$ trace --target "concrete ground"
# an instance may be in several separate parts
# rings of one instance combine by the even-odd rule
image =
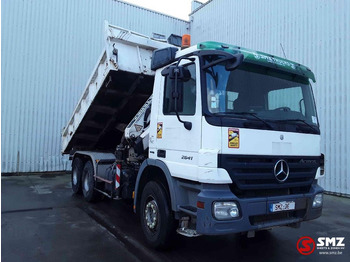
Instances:
[[[350,199],[326,195],[322,217],[316,220],[303,223],[299,229],[283,227],[257,233],[255,238],[248,239],[244,236],[234,235],[214,237],[202,236],[194,239],[177,236],[172,249],[167,251],[156,251],[147,247],[143,239],[139,222],[130,205],[123,201],[113,201],[107,200],[92,204],[87,204],[81,196],[76,196],[72,194],[69,175],[44,174],[42,175],[2,177],[2,192],[1,197],[2,209],[1,234],[2,252],[1,261],[134,261],[202,261],[314,261],[349,261],[350,255]],[[303,236],[310,236],[317,242],[317,237],[344,237],[345,249],[338,250],[343,254],[320,254],[320,250],[315,250],[311,255],[305,256],[300,254],[296,248],[297,240]]]
[[[41,176],[2,177],[1,212],[2,219],[1,224],[2,261],[131,261],[141,261],[130,252],[122,242],[83,211],[84,202],[72,194],[68,175],[54,177],[47,175]]]

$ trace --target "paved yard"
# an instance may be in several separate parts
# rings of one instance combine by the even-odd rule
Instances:
[[[140,261],[128,251],[123,243],[84,212],[80,204],[86,204],[81,200],[72,195],[68,176],[47,177],[34,176],[2,177],[2,239],[2,261],[118,261]]]
[[[150,249],[145,245],[137,217],[133,214],[131,206],[122,201],[103,201],[93,204],[86,204],[82,197],[73,195],[70,186],[70,175],[60,175],[47,174],[40,176],[2,177],[2,261],[178,261],[202,261],[310,261],[349,261],[350,253],[350,199],[326,195],[323,216],[316,220],[303,223],[299,229],[288,228],[284,227],[265,232],[258,232],[255,238],[250,239],[237,235],[214,237],[204,236],[192,239],[178,236],[172,249],[165,252],[161,252]],[[303,256],[297,251],[296,246],[298,239],[303,236],[309,236],[317,242],[317,237],[344,237],[345,249],[340,250],[342,255],[320,254],[320,250],[315,250],[311,255]]]

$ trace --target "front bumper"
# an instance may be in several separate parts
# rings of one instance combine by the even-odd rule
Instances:
[[[197,208],[197,218],[196,229],[197,233],[207,235],[216,235],[243,232],[279,226],[283,226],[317,218],[322,214],[322,207],[318,208],[312,208],[313,199],[316,194],[324,192],[322,188],[316,184],[312,184],[310,191],[304,194],[300,194],[280,196],[252,198],[238,198],[232,193],[227,185],[220,185],[204,187],[198,196],[197,200],[204,203],[204,209]],[[240,216],[235,219],[222,221],[214,218],[212,211],[213,201],[234,201],[239,204]],[[295,201],[295,210],[288,211],[272,212],[269,211],[269,204],[281,202],[282,201]]]

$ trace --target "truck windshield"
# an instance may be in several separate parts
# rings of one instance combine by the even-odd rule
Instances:
[[[318,133],[318,124],[314,100],[311,87],[307,79],[286,74],[278,71],[249,64],[243,64],[237,69],[233,71],[226,71],[224,64],[217,64],[204,70],[206,78],[207,103],[209,112],[215,116],[232,116],[235,118],[243,118],[262,122],[267,129],[274,129],[274,126],[289,125],[303,126]]]

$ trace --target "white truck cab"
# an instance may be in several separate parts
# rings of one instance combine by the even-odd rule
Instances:
[[[72,188],[75,193],[83,192],[84,198],[88,201],[96,200],[102,194],[114,199],[134,199],[134,211],[139,215],[146,240],[152,247],[162,247],[169,244],[175,231],[185,236],[214,235],[247,232],[251,235],[256,231],[279,226],[297,226],[303,221],[317,218],[322,214],[322,189],[316,181],[324,175],[323,168],[324,158],[320,150],[320,132],[316,109],[310,81],[315,81],[314,75],[310,69],[292,61],[236,46],[217,42],[205,42],[183,49],[170,43],[162,42],[106,23],[106,47],[79,103],[62,135],[63,153],[70,154],[72,161]]]

